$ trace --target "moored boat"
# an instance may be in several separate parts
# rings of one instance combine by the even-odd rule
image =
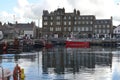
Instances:
[[[85,48],[89,48],[90,46],[90,42],[88,41],[83,40],[79,39],[67,39],[66,42],[66,47],[76,47]]]
[[[10,76],[12,76],[12,74],[10,70],[5,68],[4,70],[1,66],[0,71],[0,80],[10,80]]]

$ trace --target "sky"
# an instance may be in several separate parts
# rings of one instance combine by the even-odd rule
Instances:
[[[56,10],[58,8],[65,8],[65,12],[73,12],[74,8],[75,9],[79,10],[81,15],[95,15],[97,19],[110,19],[112,15],[113,19],[113,25],[118,26],[120,23],[120,0],[1,0],[0,5],[0,20],[2,23],[6,23],[10,22],[11,23],[15,23],[17,21],[19,23],[27,23],[33,21],[37,24],[36,25],[41,27],[42,25],[42,14],[43,10],[48,10],[50,12]],[[39,25],[38,23],[39,20]]]

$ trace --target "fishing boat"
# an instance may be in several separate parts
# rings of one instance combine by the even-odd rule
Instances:
[[[65,44],[66,42],[66,47],[72,47],[70,48],[74,47],[72,48],[76,47],[77,49],[77,47],[84,48],[89,48],[90,46],[90,40],[85,38],[80,38],[75,35],[76,34],[71,33],[70,35],[71,36],[67,38]],[[76,36],[76,37],[75,38],[75,36]]]
[[[67,39],[65,43],[66,43],[66,47],[74,47],[72,48],[76,47],[85,48],[89,48],[90,46],[90,42],[86,40],[80,39]]]

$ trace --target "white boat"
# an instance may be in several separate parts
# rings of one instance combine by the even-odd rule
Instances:
[[[6,68],[4,70],[1,66],[0,69],[0,80],[10,80],[10,77],[12,74],[10,70]]]

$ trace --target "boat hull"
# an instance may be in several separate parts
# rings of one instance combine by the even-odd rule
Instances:
[[[90,46],[90,42],[86,42],[78,41],[66,41],[66,47],[76,47],[85,48],[89,48]]]

